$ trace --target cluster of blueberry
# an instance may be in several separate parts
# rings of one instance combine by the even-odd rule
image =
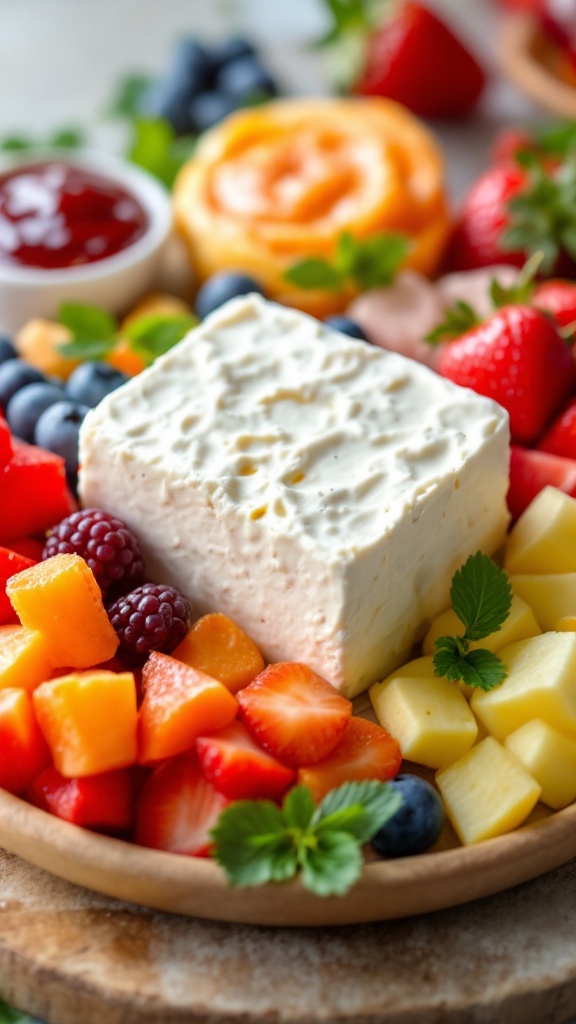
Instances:
[[[146,116],[163,118],[169,122],[177,135],[202,132],[238,108],[275,96],[278,92],[278,85],[264,66],[253,44],[245,39],[234,36],[219,46],[208,47],[191,38],[181,39],[175,47],[168,70],[144,92],[139,111]]]
[[[86,362],[77,367],[66,382],[53,378],[48,378],[37,369],[20,359],[12,343],[7,338],[0,338],[0,405],[13,434],[25,442],[33,443],[64,458],[68,480],[72,491],[76,488],[78,468],[78,436],[81,425],[88,411],[100,402],[104,396],[125,382],[129,378],[106,363]]]

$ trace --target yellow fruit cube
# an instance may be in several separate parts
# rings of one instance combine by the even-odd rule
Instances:
[[[431,768],[436,768],[447,765],[461,757],[474,743],[477,733],[477,724],[465,699],[455,683],[440,677],[398,677],[373,685],[369,692],[371,701],[378,720],[398,741],[404,758]]]
[[[488,737],[472,748],[465,756],[436,775],[436,782],[444,802],[447,815],[462,843],[468,845],[509,832],[521,824],[533,809],[540,796],[541,788],[516,758],[492,737]]]
[[[479,641],[470,641],[470,649],[484,648],[496,653],[506,646],[539,634],[541,630],[531,607],[519,595],[513,594],[511,609],[507,619],[499,630]],[[438,616],[433,620],[423,643],[424,654],[433,654],[435,641],[442,636],[448,635],[452,636],[463,635],[464,627],[453,610],[449,609]]]
[[[566,616],[560,619],[557,624],[557,631],[561,631],[572,632],[576,631],[576,615],[569,615],[571,616]]]
[[[518,575],[509,577],[511,584],[517,593],[530,605],[543,631],[552,631],[557,629],[560,619],[576,614],[576,573],[566,573],[557,574],[527,575]]]
[[[432,656],[422,656],[411,661],[396,669],[384,680],[374,686],[383,687],[388,682],[396,678],[411,677],[411,678],[434,677],[435,675],[433,660]]]
[[[485,725],[491,735],[502,741],[514,731],[534,718],[540,718],[565,733],[576,733],[576,632],[552,632],[517,643],[499,652],[499,656],[507,667],[507,677],[501,685],[489,691],[475,691],[471,703],[472,709]]]
[[[543,574],[569,572],[576,572],[576,499],[555,488],[547,486],[537,496],[520,517],[511,531],[506,548],[504,566],[509,573],[520,574]]]
[[[569,738],[540,719],[533,719],[506,738],[505,747],[518,758],[532,777],[536,779],[542,790],[540,800],[554,810],[566,807],[576,799],[576,739]]]

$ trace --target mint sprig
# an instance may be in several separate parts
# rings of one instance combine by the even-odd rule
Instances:
[[[223,812],[211,834],[215,844],[213,855],[225,871],[231,886],[246,887],[288,880],[300,872],[303,885],[318,896],[344,895],[360,877],[363,863],[361,848],[400,808],[402,799],[398,792],[384,783],[372,781],[350,782],[329,793],[316,808],[309,787],[298,786],[291,790],[281,808],[270,801],[238,801]]]
[[[512,593],[507,574],[488,557],[479,551],[469,557],[462,567],[454,574],[450,594],[453,609],[464,626],[464,633],[460,636],[442,636],[435,641],[434,669],[437,675],[444,676],[453,681],[460,680],[468,685],[485,690],[491,689],[500,684],[506,677],[506,666],[493,652],[480,648],[470,651],[470,642],[479,641],[500,629],[510,613],[512,601]]]
[[[307,290],[318,288],[336,292],[344,290],[351,283],[363,290],[389,285],[409,252],[411,243],[408,237],[399,233],[378,233],[366,239],[357,239],[347,231],[339,237],[334,258],[330,261],[317,257],[309,257],[297,262],[286,271],[284,276],[290,283]]]
[[[147,364],[151,364],[155,359],[169,351],[173,347],[198,323],[198,319],[191,314],[149,314],[139,318],[123,331],[123,335],[130,340],[133,350],[143,358]]]
[[[121,331],[116,317],[99,307],[78,303],[65,303],[60,306],[57,319],[70,331],[71,340],[58,346],[58,350],[67,358],[86,360],[103,360],[110,354],[121,337],[129,339],[132,349],[149,365],[159,356],[164,354],[177,344],[198,322],[196,317],[191,314],[146,314],[138,318]]]

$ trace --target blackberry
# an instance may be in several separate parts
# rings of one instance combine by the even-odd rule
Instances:
[[[103,593],[111,589],[117,592],[121,589],[127,590],[140,582],[143,574],[143,560],[137,540],[124,521],[98,509],[89,508],[75,512],[60,522],[49,534],[43,550],[43,560],[58,554],[77,554],[84,558],[91,569]]]
[[[110,620],[120,641],[118,655],[134,664],[143,663],[152,651],[170,653],[181,641],[187,633],[192,621],[192,610],[190,604],[177,589],[168,585],[145,583],[127,594],[115,600],[108,610]]]

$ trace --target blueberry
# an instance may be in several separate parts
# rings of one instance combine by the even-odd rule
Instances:
[[[183,135],[191,130],[189,110],[190,97],[187,92],[182,90],[181,84],[177,78],[166,77],[155,82],[147,89],[140,103],[140,113],[149,118],[161,118],[169,122],[177,135]]]
[[[18,357],[17,351],[11,341],[4,336],[0,336],[0,364],[8,360],[14,359]]]
[[[34,439],[35,427],[40,415],[47,409],[64,398],[63,387],[47,382],[38,382],[27,385],[15,393],[8,403],[6,410],[6,418],[13,433],[19,438],[27,442],[32,443]]]
[[[266,96],[275,96],[278,91],[276,83],[259,61],[253,57],[243,57],[226,64],[219,72],[216,79],[216,87],[225,94],[233,98],[239,103],[245,102],[262,94]]]
[[[177,42],[174,48],[167,77],[179,83],[182,93],[189,99],[212,86],[216,69],[216,63],[211,53],[194,38],[183,38]]]
[[[369,341],[362,328],[354,321],[343,315],[335,315],[326,318],[325,322],[327,326],[341,333],[351,337],[365,341]]]
[[[436,841],[441,831],[444,820],[444,810],[441,798],[432,785],[415,775],[401,774],[388,784],[402,795],[403,804],[396,813],[372,839],[372,844],[378,853],[387,857],[401,857],[422,853]]]
[[[219,69],[230,62],[237,59],[247,57],[256,57],[256,50],[252,43],[248,40],[242,37],[230,37],[221,44],[212,48],[212,57],[215,65]]]
[[[17,358],[12,358],[0,363],[0,407],[6,410],[9,401],[16,392],[29,384],[46,381],[44,375],[34,367]]]
[[[231,271],[220,271],[208,278],[200,288],[196,296],[195,311],[198,317],[202,319],[229,300],[233,298],[255,292],[264,295],[263,289],[260,284],[250,277],[243,274]]]
[[[236,109],[238,105],[236,101],[220,92],[214,91],[208,91],[197,96],[190,102],[188,113],[193,130],[199,133],[205,131],[221,121]]]
[[[66,397],[91,408],[95,407],[105,396],[125,383],[129,378],[124,374],[106,363],[88,361],[83,363],[72,372],[65,386]]]
[[[34,434],[34,443],[64,458],[68,480],[72,488],[75,489],[78,469],[78,440],[80,428],[85,417],[90,410],[87,406],[67,400],[63,400],[52,405],[42,413],[37,422]]]

